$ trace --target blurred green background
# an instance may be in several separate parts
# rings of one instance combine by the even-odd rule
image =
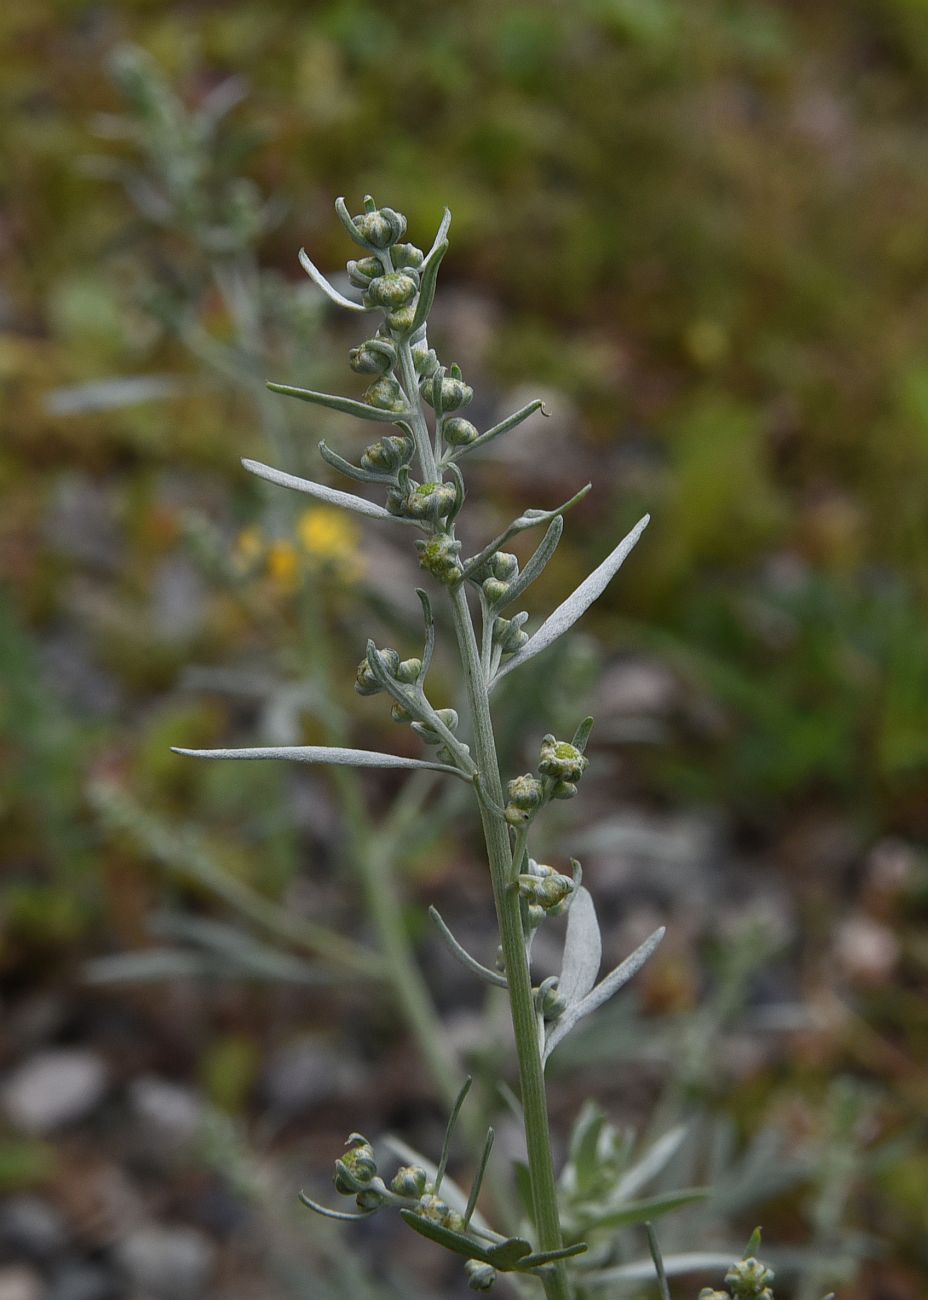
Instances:
[[[729,1119],[745,1142],[776,1115],[792,1140],[828,1143],[835,1075],[858,1093],[861,1118],[831,1201],[772,1196],[763,1221],[783,1243],[856,1238],[839,1294],[895,1300],[924,1295],[926,1206],[928,794],[928,7],[920,0],[794,3],[661,0],[473,0],[471,4],[37,2],[1,14],[0,323],[2,645],[3,1066],[11,1080],[43,1050],[83,1051],[107,1065],[106,1103],[75,1128],[1,1121],[0,1190],[59,1208],[70,1228],[61,1256],[107,1272],[76,1183],[88,1165],[135,1180],[164,1217],[193,1222],[227,1274],[236,1211],[201,1207],[233,1181],[229,1158],[135,1175],[119,1110],[140,1078],[165,1077],[228,1117],[247,1148],[268,1109],[266,1063],[312,1027],[334,1059],[359,1057],[357,1076],[338,1086],[401,1127],[417,1109],[394,1081],[371,1102],[370,1074],[391,1042],[391,1016],[351,1001],[309,1012],[298,987],[228,979],[177,917],[215,918],[214,901],[171,836],[192,825],[231,880],[348,934],[362,929],[349,880],[331,879],[345,797],[321,775],[181,764],[168,745],[317,737],[333,725],[359,744],[398,744],[382,713],[349,689],[369,626],[412,637],[411,569],[363,556],[375,538],[271,499],[237,469],[243,454],[321,477],[315,434],[354,457],[363,445],[348,423],[264,399],[263,377],[354,393],[343,351],[357,337],[326,310],[295,263],[301,245],[326,269],[352,256],[331,204],[342,193],[355,211],[366,191],[408,214],[411,238],[426,246],[446,204],[454,215],[432,340],[479,388],[474,417],[482,426],[538,394],[551,409],[472,472],[475,529],[527,504],[549,507],[591,476],[595,483],[531,609],[562,597],[647,508],[652,527],[557,669],[563,700],[538,699],[543,672],[500,703],[513,772],[551,723],[595,703],[605,776],[578,822],[613,876],[615,913],[652,906],[681,918],[679,937],[644,991],[641,1015],[685,1024],[718,986],[729,926],[747,910],[781,942],[739,1001],[792,1009],[783,1037],[742,1063],[676,1081]],[[461,843],[451,811],[404,867],[412,937],[425,945],[420,908],[464,872],[470,907],[485,906],[475,847]],[[324,1089],[261,1139],[264,1160],[283,1146],[299,1172],[331,1159],[331,1133],[359,1126]],[[665,872],[653,898],[634,875],[653,851]],[[56,1300],[75,1300],[42,1264],[32,1282]],[[364,784],[376,824],[395,787]],[[135,970],[86,966],[125,953],[150,956]]]

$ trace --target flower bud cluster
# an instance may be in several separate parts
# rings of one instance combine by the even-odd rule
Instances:
[[[501,603],[508,595],[512,583],[519,574],[518,558],[513,554],[499,551],[492,556],[486,565],[487,575],[481,583],[484,594],[491,606]]]
[[[558,741],[553,735],[549,734],[543,737],[539,758],[538,771],[553,781],[549,797],[561,799],[572,798],[577,792],[577,783],[589,764],[582,752],[569,742]]]
[[[500,647],[504,656],[515,654],[523,647],[528,640],[528,634],[523,631],[523,625],[528,619],[528,612],[520,612],[511,619],[497,617],[494,622],[492,635],[493,643]]]
[[[464,381],[460,366],[452,365],[446,374],[441,367],[420,383],[420,393],[424,400],[437,412],[442,414],[454,411],[469,405],[473,398],[473,389]]]
[[[401,661],[397,651],[388,647],[380,652],[384,661],[384,666],[389,675],[399,683],[410,685],[416,682],[421,671],[421,660],[414,658]],[[385,689],[378,680],[371,667],[369,660],[365,657],[359,664],[356,672],[355,691],[362,696],[376,695]]]
[[[440,534],[425,540],[421,539],[416,542],[420,567],[431,573],[438,581],[447,586],[454,587],[461,581],[462,567],[460,559],[461,541],[452,538],[447,534]]]
[[[456,506],[458,498],[456,489],[452,484],[435,482],[419,484],[409,478],[387,494],[386,507],[392,514],[434,524],[447,517]]]
[[[737,1300],[773,1300],[773,1294],[768,1284],[774,1280],[774,1273],[759,1260],[752,1256],[734,1263],[725,1276],[725,1282]]]
[[[507,803],[505,809],[505,819],[511,826],[518,827],[528,823],[544,801],[544,788],[542,782],[529,772],[511,780],[507,786]]]
[[[386,436],[369,446],[362,455],[360,461],[361,467],[369,471],[384,474],[396,474],[398,470],[409,463],[414,453],[414,445],[411,438],[396,436]]]
[[[537,863],[534,859],[528,857],[528,870],[517,877],[518,892],[525,905],[523,914],[527,928],[531,930],[537,928],[547,917],[560,915],[568,908],[580,876],[579,864],[574,864],[577,874],[575,878],[565,876],[546,864]]]

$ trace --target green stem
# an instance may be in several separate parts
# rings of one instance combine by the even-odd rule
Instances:
[[[543,1068],[539,1049],[537,1023],[517,893],[510,886],[513,862],[507,823],[480,800],[479,807],[485,838],[504,960],[519,1069],[528,1160],[539,1250],[559,1250],[563,1245],[551,1148]],[[466,595],[461,583],[452,594],[454,623],[473,720],[475,756],[484,789],[495,804],[503,804],[503,794],[486,684]],[[542,1279],[548,1300],[571,1300],[565,1265],[559,1261]]]

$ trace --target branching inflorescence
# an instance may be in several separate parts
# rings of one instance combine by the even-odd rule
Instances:
[[[322,746],[176,751],[201,757],[263,759],[378,767],[431,768],[472,786],[485,836],[500,943],[496,970],[466,952],[434,908],[430,915],[453,954],[477,977],[506,990],[510,1004],[519,1071],[534,1241],[495,1233],[477,1211],[477,1199],[494,1138],[489,1130],[469,1196],[445,1176],[453,1128],[470,1082],[465,1083],[451,1116],[439,1162],[403,1165],[387,1183],[378,1174],[373,1149],[356,1133],[336,1166],[335,1187],[357,1203],[353,1213],[330,1210],[305,1197],[310,1208],[337,1218],[362,1218],[394,1206],[413,1229],[466,1259],[467,1280],[474,1290],[488,1290],[499,1270],[536,1276],[551,1300],[568,1300],[574,1291],[567,1264],[588,1248],[560,1210],[550,1145],[544,1075],[546,1060],[576,1023],[601,1005],[640,969],[662,938],[661,928],[599,983],[602,953],[595,907],[575,861],[567,874],[535,860],[529,849],[535,821],[549,801],[574,797],[588,763],[585,751],[593,720],[583,719],[570,741],[544,735],[535,770],[502,782],[491,720],[490,693],[501,679],[543,651],[572,626],[608,585],[649,522],[644,517],[575,591],[530,634],[527,611],[511,612],[553,556],[564,528],[564,514],[587,494],[588,484],[555,509],[528,509],[474,555],[464,555],[454,527],[466,497],[460,462],[544,408],[535,400],[483,433],[463,415],[474,394],[457,366],[443,366],[428,341],[427,326],[451,222],[447,210],[428,253],[405,241],[406,219],[367,197],[363,212],[353,218],[340,198],[335,210],[363,256],[348,263],[348,280],[360,293],[356,300],[337,291],[302,251],[299,261],[332,302],[352,313],[381,316],[376,330],[350,352],[350,367],[369,382],[360,400],[273,383],[270,390],[381,425],[384,431],[354,464],[321,443],[322,459],[349,479],[381,490],[382,504],[248,460],[244,467],[264,479],[376,520],[415,529],[419,564],[449,601],[470,716],[464,742],[456,710],[434,705],[427,684],[436,635],[430,594],[418,589],[424,620],[423,649],[409,658],[369,641],[354,684],[361,695],[386,694],[397,723],[408,724],[427,748],[422,758]],[[560,975],[532,984],[531,940],[545,919],[568,913]],[[520,532],[544,528],[541,541],[524,566],[504,546]]]

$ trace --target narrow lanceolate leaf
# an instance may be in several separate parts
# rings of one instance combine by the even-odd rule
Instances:
[[[648,1239],[650,1252],[657,1276],[661,1300],[671,1300],[669,1287],[663,1259],[656,1234],[650,1222],[645,1224]]]
[[[320,746],[286,746],[282,747],[257,747],[230,749],[193,749],[173,747],[172,752],[184,756],[213,759],[236,759],[247,760],[280,759],[311,764],[343,765],[382,768],[429,769],[464,776],[457,768],[445,764],[372,751]]]
[[[585,752],[586,746],[594,724],[594,720],[591,716],[587,716],[579,725],[572,739],[572,745],[582,753]]]
[[[586,1242],[578,1242],[556,1250],[534,1253],[526,1256],[521,1259],[518,1266],[520,1271],[524,1271],[540,1267],[561,1260],[574,1257],[584,1253],[589,1249]]]
[[[427,267],[436,256],[441,245],[446,242],[452,219],[451,211],[446,207],[443,211],[442,219],[434,240],[429,252],[426,256],[423,263],[423,267]]]
[[[346,476],[360,482],[392,484],[395,480],[393,475],[367,470],[348,461],[329,448],[322,440],[319,444],[319,452],[323,459],[331,466]]]
[[[637,542],[651,517],[646,514],[615,549],[548,618],[524,646],[497,674],[495,681],[499,680],[514,668],[518,667],[548,647],[573,625],[603,592]]]
[[[635,1201],[630,1201],[612,1208],[592,1209],[588,1213],[582,1208],[576,1214],[582,1225],[584,1232],[608,1228],[612,1229],[645,1222],[707,1198],[711,1191],[707,1188],[692,1188],[662,1194]]]
[[[270,391],[365,419],[385,423],[395,423],[410,416],[410,411],[393,412],[384,410],[350,398],[308,390],[298,387],[269,382],[265,385]]]
[[[679,1150],[687,1134],[687,1125],[678,1125],[671,1129],[649,1147],[644,1153],[622,1176],[613,1191],[612,1196],[615,1201],[626,1201],[634,1196],[654,1178],[662,1172]]]
[[[494,611],[500,610],[517,600],[538,577],[554,554],[563,532],[564,524],[563,518],[559,515],[552,520],[541,542],[515,580],[510,584],[505,597],[494,605]]]
[[[435,907],[430,905],[429,914],[453,956],[464,966],[474,974],[489,983],[499,987],[507,988],[507,981],[503,975],[485,966],[476,959],[459,944]]]
[[[352,311],[364,313],[372,309],[366,307],[362,304],[348,299],[332,286],[326,278],[311,261],[304,249],[300,249],[299,260],[304,270],[314,282],[332,302],[341,307]]]
[[[408,523],[413,522],[392,515],[382,506],[351,494],[285,472],[249,459],[243,459],[242,464],[247,471],[273,484],[290,488],[311,496],[330,505],[337,506],[372,518]]]
[[[489,1264],[494,1263],[491,1255],[485,1244],[465,1234],[443,1227],[432,1220],[420,1215],[409,1209],[400,1209],[400,1216],[409,1226],[422,1235],[451,1251],[467,1258],[474,1258]],[[526,1243],[527,1253],[531,1247]]]
[[[420,270],[420,287],[411,332],[415,333],[425,322],[433,303],[439,267],[443,258],[449,247],[447,239],[443,239],[430,250],[429,257]]]
[[[446,1129],[434,1185],[435,1195],[439,1192],[446,1168],[450,1152],[450,1145],[461,1109],[472,1084],[472,1076],[468,1075],[463,1084],[453,1105]]]
[[[471,1187],[464,1215],[465,1227],[468,1227],[474,1213],[494,1141],[495,1137],[495,1129],[489,1127],[479,1165]]]
[[[601,962],[602,946],[600,930],[592,897],[586,887],[580,886],[575,892],[569,909],[564,952],[558,987],[558,991],[570,1007],[587,996],[594,986]]]
[[[586,484],[583,488],[567,501],[552,510],[529,509],[512,522],[507,528],[464,565],[463,576],[466,578],[476,571],[512,537],[525,530],[548,523],[562,515],[586,496],[592,485]]]
[[[302,1203],[319,1215],[329,1218],[344,1221],[352,1221],[366,1218],[375,1213],[376,1209],[352,1213],[332,1210],[316,1202],[307,1196],[305,1192],[299,1191],[299,1198]]]
[[[544,1052],[544,1062],[548,1059],[555,1048],[581,1019],[599,1008],[641,968],[663,938],[665,931],[664,927],[660,927],[639,947],[590,992],[578,1002],[569,1005],[562,1015],[552,1024],[547,1036]],[[572,904],[569,915],[573,912],[575,904]]]
[[[435,627],[430,598],[428,594],[424,589],[416,588],[416,593],[422,607],[425,627],[425,642],[421,661],[422,665],[419,676],[420,685],[424,683],[430,668],[434,651],[435,641]]]
[[[445,458],[449,460],[457,460],[462,456],[478,448],[486,446],[490,442],[516,427],[539,409],[544,416],[548,415],[541,400],[535,399],[482,434],[470,444],[457,448]]]

